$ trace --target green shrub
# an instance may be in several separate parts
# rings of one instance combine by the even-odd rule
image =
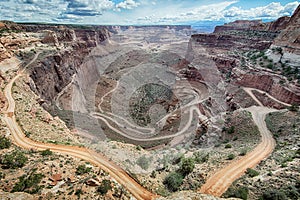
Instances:
[[[286,200],[287,198],[286,196],[282,191],[278,190],[270,190],[265,192],[264,192],[260,199],[261,200]]]
[[[286,187],[282,189],[282,190],[286,196],[290,199],[300,199],[300,187],[297,187],[297,185],[293,186],[290,185]]]
[[[154,191],[159,195],[165,197],[167,197],[170,193],[165,187],[161,186],[160,186]]]
[[[293,112],[297,112],[299,110],[299,106],[296,104],[292,104],[289,108],[288,106],[288,110]]]
[[[192,155],[194,156],[194,161],[198,164],[204,163],[208,161],[209,157],[209,153],[208,153],[204,155],[203,156],[200,152],[196,152]]]
[[[11,152],[4,155],[2,161],[1,159],[1,164],[4,165],[5,168],[9,168],[14,169],[20,168],[24,166],[28,159],[21,151],[16,150],[16,151]]]
[[[247,151],[248,150],[245,149],[241,150],[241,151],[239,155],[241,156],[245,156],[247,153]]]
[[[53,153],[50,149],[46,149],[46,150],[41,151],[41,155],[44,156],[48,156],[53,154]]]
[[[78,198],[79,199],[80,199],[80,195],[83,193],[81,189],[77,189],[75,192],[75,194]]]
[[[227,128],[227,134],[233,134],[235,131],[235,126],[231,126],[228,130]]]
[[[228,198],[232,197],[235,198],[239,198],[245,200],[249,199],[248,198],[249,189],[246,187],[240,187],[235,189],[229,188],[224,195],[224,197]]]
[[[181,153],[178,154],[173,158],[172,163],[173,164],[175,165],[181,162],[184,157],[185,156]]]
[[[254,177],[259,175],[259,171],[258,173],[256,170],[249,168],[248,168],[246,172],[246,175],[247,173],[250,177]]]
[[[110,180],[104,180],[100,183],[102,184],[97,188],[97,190],[101,195],[105,195],[108,191],[112,189],[111,182]]]
[[[145,157],[146,156],[141,156],[143,157],[139,157],[136,163],[143,169],[146,170],[149,168],[150,163],[150,159]]]
[[[234,154],[230,154],[227,156],[227,160],[232,160],[236,157],[235,156]]]
[[[90,167],[86,167],[86,165],[79,165],[76,170],[76,174],[79,175],[86,174],[84,173],[88,173],[92,170],[91,169]]]
[[[183,182],[183,177],[180,173],[176,172],[173,172],[171,173],[165,178],[164,183],[169,190],[174,192],[177,191],[182,184]]]
[[[1,137],[0,138],[0,149],[5,149],[10,147],[11,145],[11,141],[7,138],[3,136]]]
[[[228,148],[232,148],[232,145],[230,144],[226,144],[225,146],[226,150]]]
[[[139,145],[137,145],[136,148],[136,150],[141,151],[142,149],[143,148]]]
[[[273,69],[273,64],[271,63],[270,62],[267,66],[268,69]]]
[[[184,176],[192,172],[195,166],[195,162],[193,158],[183,158],[181,164],[179,171],[183,176]]]
[[[37,173],[32,173],[28,176],[29,175],[24,175],[20,177],[19,176],[19,181],[16,183],[11,192],[25,192],[33,194],[37,193],[41,188],[42,187],[37,185],[41,182],[41,181],[44,176],[43,174]]]

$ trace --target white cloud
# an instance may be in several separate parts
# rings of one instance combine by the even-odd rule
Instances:
[[[236,7],[235,6],[223,11],[223,15],[224,19],[228,18],[243,19],[262,19],[260,18],[267,19],[275,19],[284,15],[291,15],[297,7],[299,4],[299,2],[295,1],[296,2],[292,2],[285,5],[281,5],[281,3],[277,2],[273,2],[265,6],[253,8],[246,10]]]
[[[132,9],[137,7],[141,4],[137,2],[136,2],[133,0],[124,0],[126,1],[121,2],[118,4],[116,6],[117,9]]]
[[[115,4],[115,0],[0,0],[0,20],[26,21],[72,23],[105,24],[178,24],[208,20],[219,20],[232,21],[238,19],[275,19],[284,15],[291,15],[299,4],[297,1],[284,5],[274,2],[264,6],[247,9],[243,9],[235,5],[239,0],[209,1],[214,3],[207,5],[201,0],[124,0]]]

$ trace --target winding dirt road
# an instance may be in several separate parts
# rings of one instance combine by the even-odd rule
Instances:
[[[44,150],[49,149],[55,152],[61,153],[76,157],[87,161],[102,168],[104,170],[108,172],[115,180],[121,184],[134,196],[138,199],[145,200],[155,199],[157,195],[151,193],[141,186],[134,180],[122,169],[110,161],[102,155],[86,148],[51,144],[47,144],[30,140],[24,134],[16,121],[14,113],[15,109],[15,102],[12,96],[12,89],[13,83],[24,73],[20,71],[7,85],[4,90],[4,95],[6,96],[8,103],[8,107],[3,118],[11,132],[13,140],[15,144],[26,149]],[[267,113],[273,112],[276,110],[260,106],[255,106],[245,109],[251,112],[254,121],[258,127],[262,137],[261,143],[252,151],[245,156],[238,160],[234,161],[224,168],[219,171],[207,180],[207,182],[200,188],[199,192],[209,194],[216,196],[221,196],[227,189],[231,185],[233,181],[240,177],[245,172],[247,168],[251,168],[255,166],[264,159],[269,156],[275,147],[275,141],[272,137],[272,135],[267,128],[264,120]],[[197,112],[197,114],[201,116],[198,108],[193,105],[189,105],[190,109],[189,110],[190,114],[188,122],[184,128],[173,136],[180,135],[190,126],[193,112]],[[247,87],[246,92],[256,101],[261,105],[262,105],[256,97],[252,93],[252,89]],[[160,137],[156,138],[147,138],[141,140],[150,140],[163,139],[168,137]],[[36,54],[32,61],[24,68],[26,68],[36,60],[39,54]],[[98,117],[110,124],[102,117],[105,117],[98,113]]]
[[[154,199],[158,196],[148,191],[140,185],[133,179],[122,169],[115,164],[110,161],[102,155],[86,148],[82,147],[77,147],[61,145],[49,144],[38,142],[31,140],[25,136],[21,129],[16,121],[14,113],[15,109],[15,102],[12,96],[12,87],[14,82],[21,76],[23,72],[19,72],[7,85],[4,90],[4,94],[7,99],[8,103],[8,107],[3,118],[7,125],[11,133],[13,141],[16,145],[26,149],[42,150],[49,149],[54,152],[65,154],[82,159],[91,163],[101,168],[109,173],[116,181],[124,186],[136,199],[143,200],[150,200]],[[27,64],[26,68],[36,60],[39,54],[36,54],[32,61]]]
[[[276,110],[261,106],[252,106],[252,107],[245,109],[252,113],[253,120],[258,127],[262,137],[261,143],[253,150],[249,153],[240,159],[232,162],[227,166],[216,173],[209,178],[204,185],[200,188],[199,192],[216,196],[221,196],[230,186],[236,179],[243,175],[248,168],[252,168],[254,167],[271,154],[275,147],[276,143],[267,127],[265,122],[265,118],[268,113],[276,111]],[[246,92],[260,105],[262,105],[256,97],[252,93],[252,89],[247,87]]]

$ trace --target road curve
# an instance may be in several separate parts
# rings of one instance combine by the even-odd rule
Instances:
[[[87,148],[81,147],[69,146],[61,145],[49,144],[38,142],[31,140],[25,136],[21,129],[16,121],[14,113],[15,109],[15,102],[12,96],[12,89],[13,83],[22,75],[22,71],[7,84],[4,90],[4,94],[8,101],[8,105],[7,109],[3,118],[7,125],[11,133],[13,141],[16,145],[26,149],[42,150],[49,149],[54,152],[65,154],[85,160],[101,168],[109,173],[116,181],[124,186],[136,199],[141,200],[150,200],[154,199],[158,197],[157,195],[150,192],[144,188],[140,185],[133,179],[122,169],[118,166],[110,161],[102,155]],[[25,68],[35,61],[39,55],[37,54],[33,59]]]
[[[246,155],[239,159],[232,162],[227,166],[216,173],[209,178],[204,185],[200,188],[199,192],[216,196],[220,197],[230,186],[236,179],[243,175],[248,168],[252,168],[254,167],[271,154],[274,149],[276,144],[270,132],[267,128],[265,121],[266,114],[276,111],[276,110],[260,106],[253,106],[246,109],[252,113],[252,116],[255,123],[257,125],[262,137],[261,143],[253,150]]]

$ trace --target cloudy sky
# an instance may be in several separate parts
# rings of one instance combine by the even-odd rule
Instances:
[[[263,19],[267,20],[274,19],[284,15],[291,15],[299,4],[299,1],[281,0],[283,1],[261,0],[166,0],[0,0],[0,20],[10,20],[20,22],[38,22],[61,23],[101,24],[118,24],[122,25],[127,24],[187,24],[199,21],[232,21],[236,19]]]

